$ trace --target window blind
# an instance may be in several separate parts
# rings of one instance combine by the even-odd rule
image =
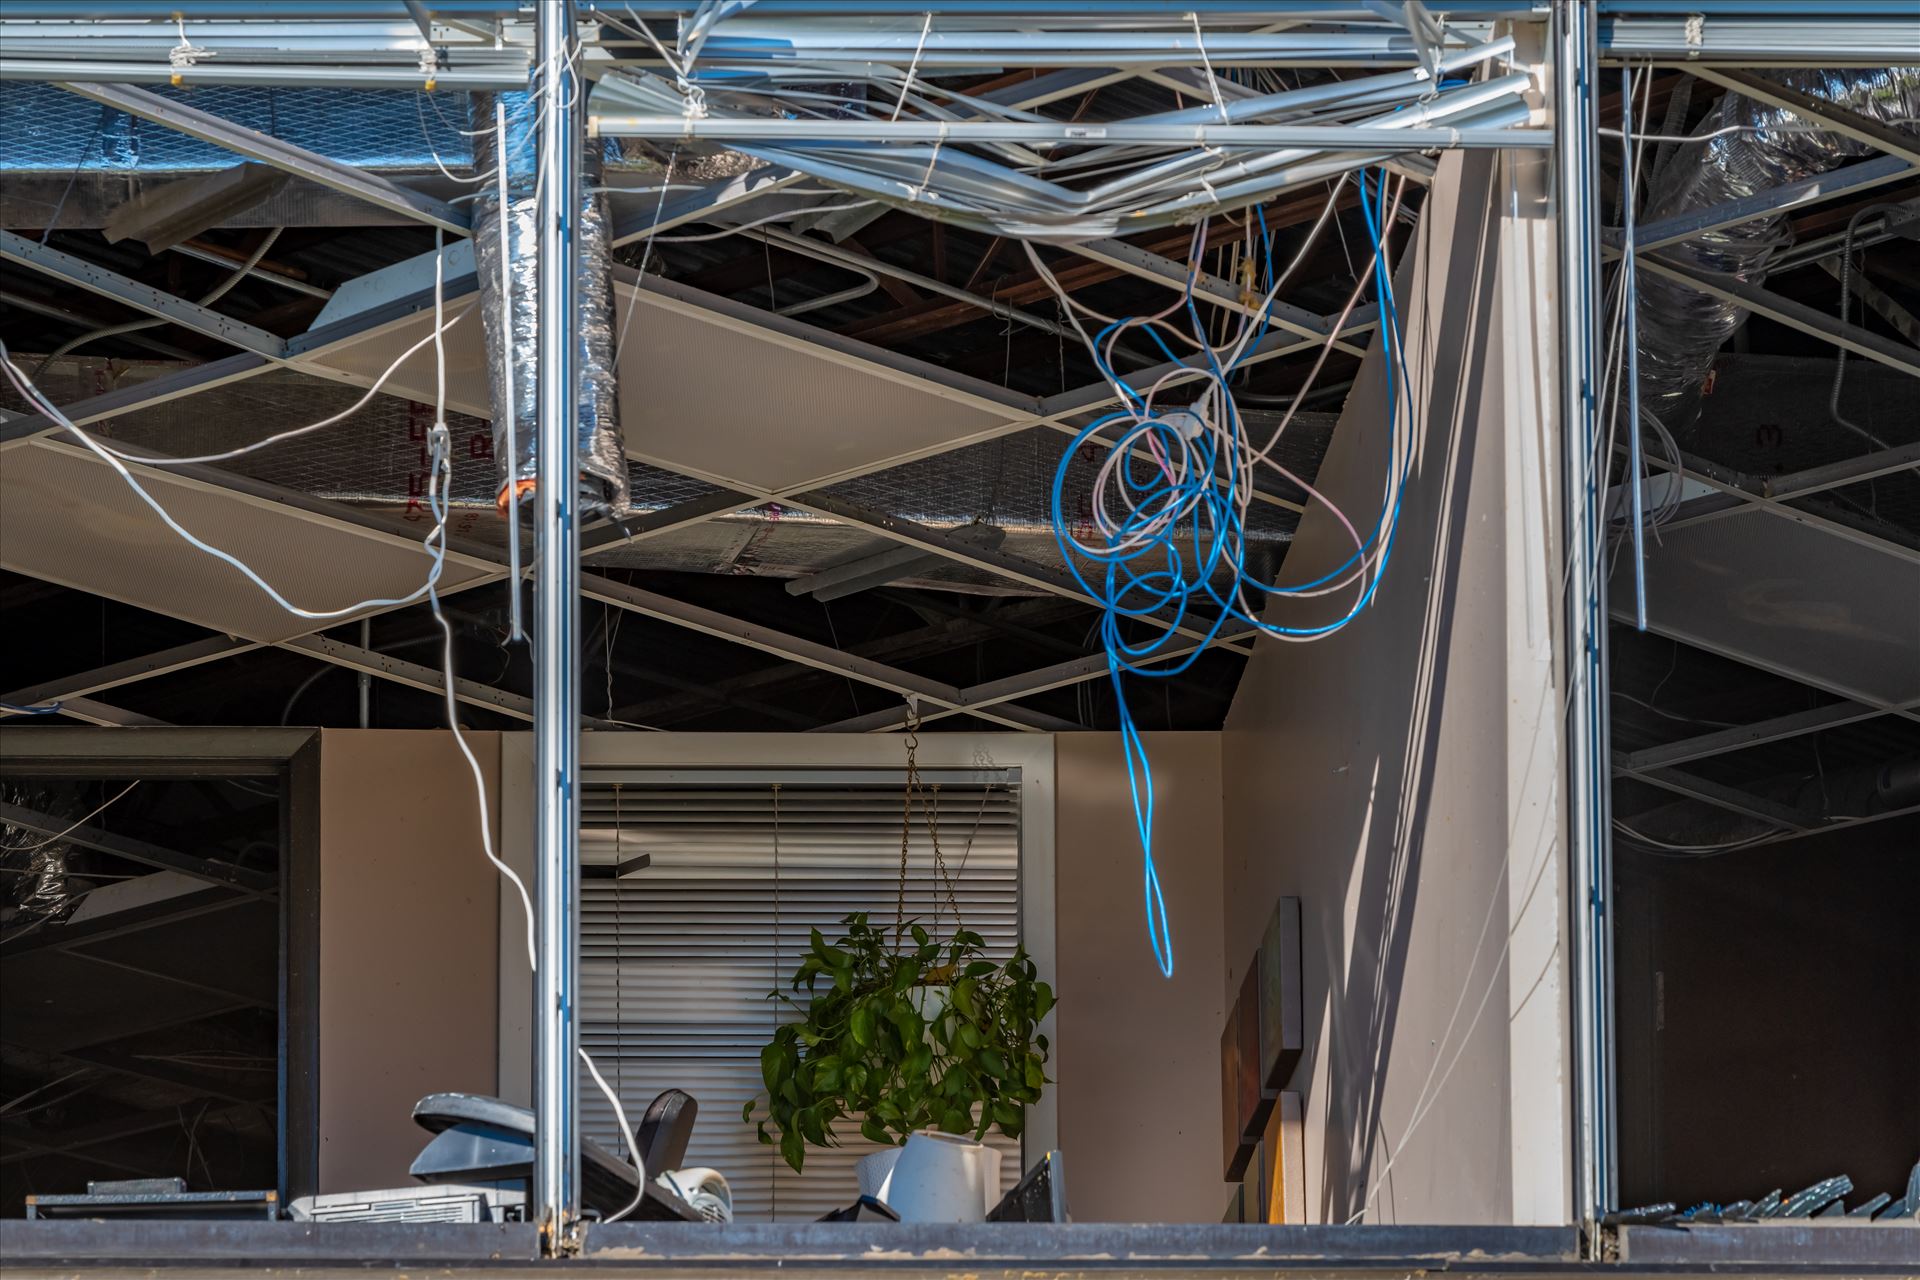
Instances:
[[[700,1104],[686,1163],[720,1169],[732,1187],[737,1221],[805,1221],[850,1203],[858,1193],[853,1162],[877,1148],[858,1135],[858,1117],[835,1126],[843,1147],[808,1150],[804,1175],[796,1175],[741,1117],[742,1106],[762,1092],[759,1052],[786,1013],[766,995],[799,965],[814,927],[833,940],[845,915],[865,910],[877,925],[896,918],[904,775],[898,771],[842,772],[828,780],[766,773],[691,775],[628,769],[590,772],[582,793],[583,861],[611,866],[645,853],[651,865],[624,879],[586,879],[582,886],[582,1040],[635,1122],[651,1098],[664,1088],[685,1088]],[[990,958],[1004,961],[1018,942],[1020,811],[1017,771],[922,771],[923,783],[940,787],[916,802],[908,847],[906,914],[930,928],[951,929],[953,913],[936,873],[927,821],[934,813],[962,922],[984,938]],[[584,1074],[581,1089],[583,1131],[615,1151],[623,1148],[610,1107]],[[994,1132],[987,1140],[1003,1150],[1002,1185],[1019,1175],[1019,1144]]]

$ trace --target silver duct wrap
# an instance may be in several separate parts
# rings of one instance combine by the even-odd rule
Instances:
[[[74,882],[69,866],[70,844],[48,840],[37,831],[0,820],[0,884],[0,904],[5,904],[9,920],[31,924],[63,921],[76,910],[88,886]],[[46,811],[60,807],[49,794],[32,792],[24,787],[0,787],[0,794],[11,804]]]
[[[1795,113],[1728,92],[1694,131],[1701,137],[1737,126],[1737,131],[1682,146],[1651,181],[1642,223],[1707,208],[1841,167],[1848,159],[1873,154],[1869,146],[1837,133],[1806,131],[1806,121]],[[1638,288],[1640,407],[1675,432],[1686,430],[1697,416],[1700,392],[1717,352],[1745,320],[1745,309],[1670,280],[1642,273]],[[1920,113],[1920,66],[1853,71],[1803,70],[1772,75],[1777,82],[1889,126],[1914,132]],[[1783,212],[1697,236],[1658,251],[1662,257],[1707,274],[1758,284],[1764,281],[1769,261],[1792,240]]]
[[[537,106],[531,94],[496,95],[505,108],[505,157],[496,134],[495,95],[475,94],[471,113],[476,173],[491,174],[505,161],[507,208],[502,211],[497,179],[478,186],[472,234],[488,365],[493,441],[500,490],[536,477],[534,441],[537,412]],[[577,285],[580,371],[579,450],[583,492],[590,507],[625,514],[631,508],[617,399],[611,239],[605,195],[595,192],[603,173],[599,150],[587,148],[581,173],[586,191],[578,224],[579,278]],[[502,252],[508,296],[502,298]],[[509,410],[514,441],[508,448]]]

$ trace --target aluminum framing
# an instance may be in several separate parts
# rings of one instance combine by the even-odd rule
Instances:
[[[1597,141],[1597,12],[1587,4],[1558,0],[1553,9],[1551,94],[1557,135],[1555,191],[1562,321],[1558,395],[1563,481],[1566,582],[1563,601],[1569,806],[1568,847],[1573,1029],[1574,1209],[1591,1257],[1599,1258],[1601,1221],[1614,1206],[1616,1188],[1610,934],[1611,851],[1604,567],[1604,483],[1591,475],[1600,435],[1599,289],[1600,235]]]

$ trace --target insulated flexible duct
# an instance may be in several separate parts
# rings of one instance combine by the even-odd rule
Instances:
[[[1810,122],[1798,114],[1728,92],[1694,131],[1701,141],[1686,144],[1653,181],[1641,219],[1642,223],[1715,206],[1838,168],[1851,159],[1872,154],[1872,147],[1839,133],[1809,130]],[[1640,406],[1672,431],[1685,431],[1697,416],[1700,393],[1717,352],[1745,320],[1744,308],[1671,280],[1642,273],[1638,285]],[[1800,70],[1773,76],[1780,83],[1865,118],[1912,132],[1920,115],[1920,66],[1852,71]],[[1697,235],[1659,250],[1660,257],[1709,275],[1761,284],[1773,257],[1792,241],[1784,212]]]
[[[474,95],[472,115],[476,172],[489,178],[477,188],[472,233],[488,367],[494,453],[502,502],[509,485],[525,492],[535,478],[537,295],[537,99],[528,94]],[[578,443],[583,494],[591,507],[623,514],[630,509],[625,451],[619,423],[615,367],[611,238],[604,195],[595,191],[603,170],[596,150],[582,156],[584,197],[576,230],[581,274],[577,285],[580,373]],[[504,164],[506,207],[502,210],[497,169]],[[504,119],[504,149],[495,125]]]

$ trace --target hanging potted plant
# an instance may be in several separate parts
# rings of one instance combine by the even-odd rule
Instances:
[[[843,934],[831,943],[818,929],[810,930],[809,947],[786,987],[769,995],[798,1012],[798,1020],[779,1026],[760,1053],[765,1097],[746,1104],[742,1120],[757,1121],[760,1142],[776,1146],[795,1171],[803,1169],[806,1148],[838,1146],[835,1123],[855,1118],[864,1138],[895,1147],[928,1130],[981,1139],[992,1129],[1018,1138],[1026,1107],[1041,1097],[1050,1045],[1037,1028],[1056,1002],[1053,992],[1022,948],[1003,963],[987,958],[984,938],[960,924],[957,897],[939,843],[936,797],[930,811],[921,792],[911,723],[907,735],[907,791],[903,812],[899,900],[893,929],[874,925],[866,912],[843,917]],[[937,905],[933,931],[905,917],[908,843],[915,800],[920,799],[943,893],[952,911],[952,931],[941,931]]]

